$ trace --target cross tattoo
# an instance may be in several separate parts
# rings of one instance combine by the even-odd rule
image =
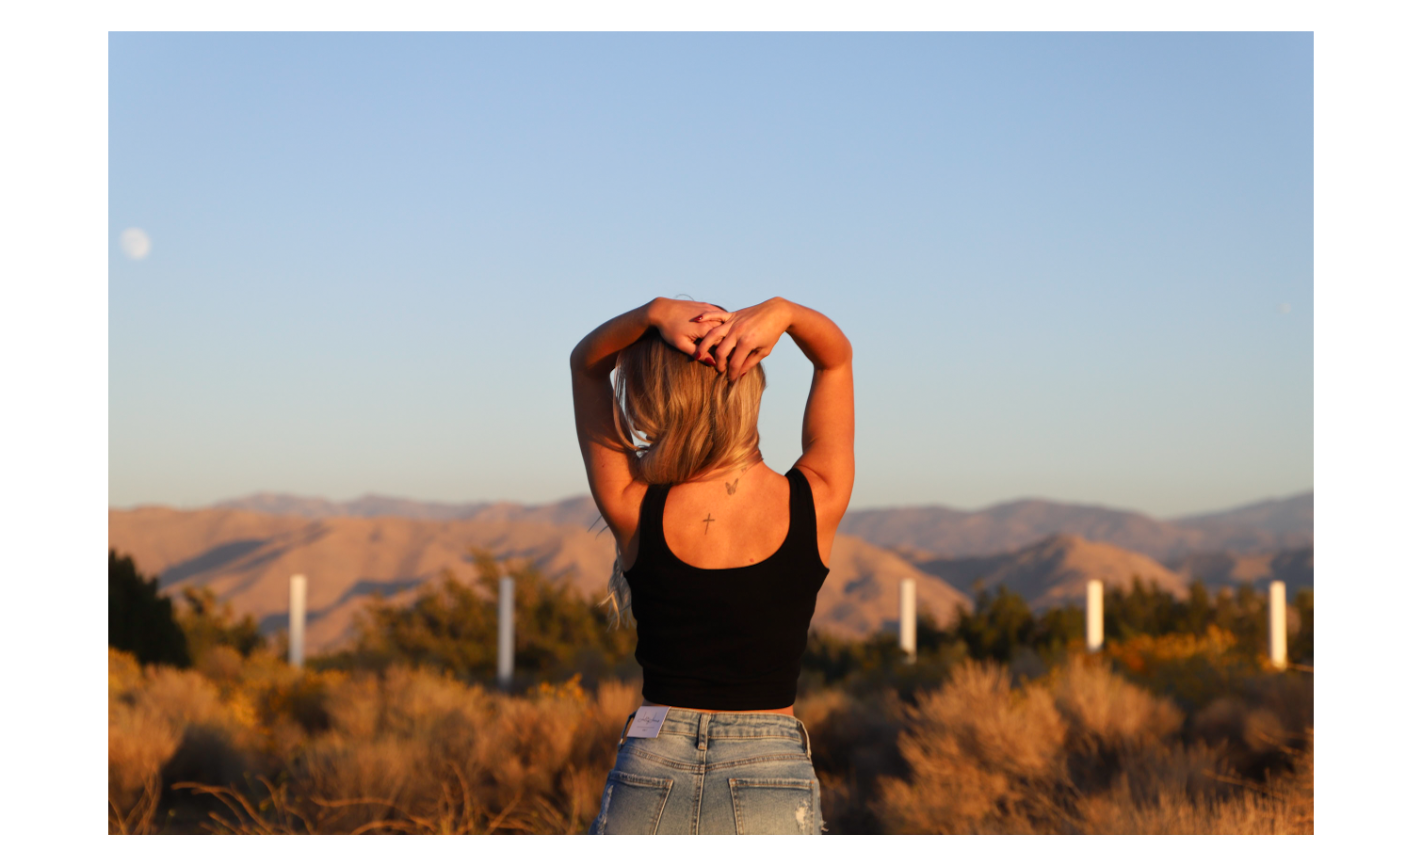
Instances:
[[[709,524],[714,521],[709,512],[706,519],[702,521],[707,526],[703,534],[709,533]]]

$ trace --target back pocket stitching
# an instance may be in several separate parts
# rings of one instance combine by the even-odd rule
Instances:
[[[744,835],[744,822],[742,812],[741,800],[737,795],[739,789],[746,788],[768,788],[797,789],[810,792],[812,806],[815,782],[801,779],[775,778],[742,779],[728,778],[733,808],[733,815],[737,835]]]
[[[648,835],[654,835],[659,827],[661,817],[669,800],[670,793],[674,783],[672,779],[663,779],[652,777],[647,777],[620,771],[612,771],[609,775],[609,789],[614,780],[619,781],[631,786],[643,788],[662,789],[662,794],[654,813]],[[605,805],[601,822],[604,835],[607,821]],[[611,797],[607,797],[610,803]]]

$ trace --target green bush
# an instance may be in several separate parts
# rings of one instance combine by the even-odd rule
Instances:
[[[194,662],[199,662],[218,646],[231,647],[244,657],[250,656],[252,652],[265,646],[266,642],[259,630],[256,620],[249,613],[237,621],[229,603],[219,603],[216,594],[207,587],[188,587],[182,590],[186,608],[178,614],[177,620],[186,638],[189,653]]]
[[[336,655],[312,660],[315,666],[373,669],[382,669],[395,664],[438,668],[466,681],[487,681],[494,676],[497,657],[497,596],[500,577],[509,576],[515,580],[515,677],[517,681],[564,679],[576,673],[591,681],[608,676],[634,676],[637,669],[631,657],[637,639],[634,627],[609,630],[598,602],[578,595],[567,585],[550,581],[535,566],[506,567],[484,551],[473,551],[475,575],[471,583],[449,571],[421,586],[412,605],[397,606],[382,598],[372,599],[357,618],[355,648]]]
[[[1014,673],[1029,677],[1062,661],[1071,649],[1084,643],[1084,613],[1080,607],[1053,608],[1036,615],[1021,596],[1000,585],[993,593],[979,588],[972,612],[960,608],[955,624],[947,629],[921,613],[917,623],[918,659],[909,664],[899,649],[896,635],[888,632],[855,642],[812,633],[803,659],[801,692],[829,685],[844,685],[859,695],[889,686],[911,703],[915,688],[939,684],[957,662],[968,659],[1006,663]],[[1120,646],[1139,639],[1183,635],[1204,638],[1217,633],[1229,635],[1233,654],[1251,658],[1267,651],[1267,599],[1247,585],[1211,594],[1201,582],[1194,583],[1184,601],[1153,584],[1145,585],[1137,577],[1128,588],[1110,587],[1104,594],[1104,630],[1108,643]],[[1313,659],[1312,590],[1300,589],[1293,604],[1300,626],[1289,642],[1290,659],[1296,662]]]

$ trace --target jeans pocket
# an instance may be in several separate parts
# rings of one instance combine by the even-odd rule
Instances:
[[[817,782],[813,780],[786,778],[759,778],[741,779],[733,778],[729,780],[737,834],[778,834],[811,835],[818,833]]]
[[[604,791],[601,811],[595,829],[598,834],[655,834],[673,784],[673,780],[641,776],[613,770],[609,775],[608,782]]]

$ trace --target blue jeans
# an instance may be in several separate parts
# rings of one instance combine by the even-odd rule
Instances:
[[[622,738],[614,767],[604,789],[601,810],[589,831],[594,834],[821,834],[822,826],[819,785],[811,761],[808,735],[799,719],[784,714],[731,712],[703,713],[673,708],[668,713],[657,738]]]

